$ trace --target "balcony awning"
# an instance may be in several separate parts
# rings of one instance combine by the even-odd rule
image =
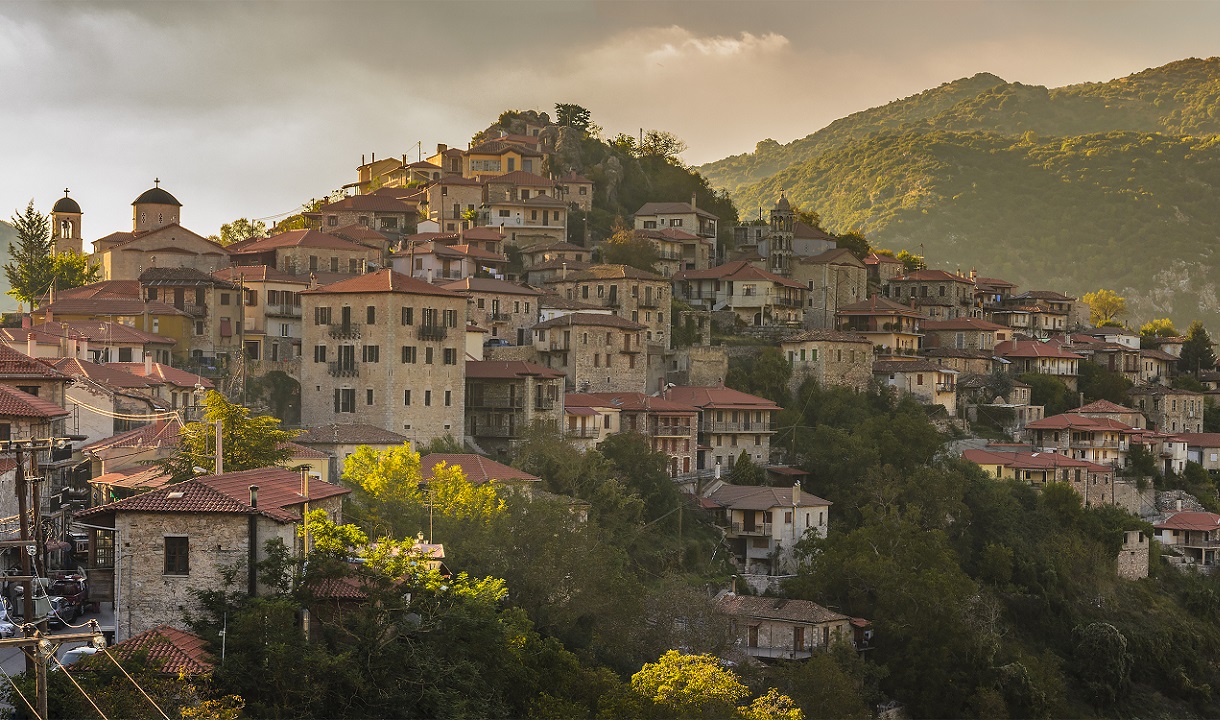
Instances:
[[[565,414],[580,416],[595,416],[599,414],[595,409],[584,407],[565,407]]]

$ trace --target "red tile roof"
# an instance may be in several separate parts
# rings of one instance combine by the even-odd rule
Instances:
[[[21,391],[9,386],[0,385],[0,417],[37,418],[47,419],[69,415],[69,411],[47,400]]]
[[[865,316],[880,315],[884,316],[899,315],[918,318],[923,318],[922,314],[912,308],[874,294],[867,300],[842,306],[837,310],[836,315],[853,316]]]
[[[510,294],[536,296],[541,295],[541,292],[533,288],[492,278],[485,278],[469,277],[461,280],[441,285],[443,288],[457,292],[468,292],[502,294]]]
[[[962,452],[963,458],[980,466],[1000,466],[1033,470],[1050,470],[1061,467],[1082,468],[1095,472],[1112,473],[1114,468],[1068,457],[1057,453],[1049,452],[1017,451],[1003,451],[988,449],[969,449]]]
[[[436,466],[444,462],[447,466],[460,466],[470,482],[477,485],[490,481],[527,481],[534,482],[541,481],[538,477],[476,454],[431,453],[421,458],[422,480],[426,482],[432,479]]]
[[[356,211],[402,213],[416,213],[415,207],[400,200],[382,195],[368,194],[351,196],[323,206],[319,209],[319,213],[342,211]]]
[[[686,270],[680,271],[673,276],[675,281],[700,280],[707,279],[741,281],[752,281],[770,282],[792,288],[807,290],[806,286],[798,282],[782,277],[761,269],[745,260],[739,260],[702,270]]]
[[[467,361],[465,365],[467,378],[484,379],[511,379],[529,377],[544,378],[557,378],[564,377],[564,373],[529,362],[518,360],[505,361],[489,360]]]
[[[178,446],[182,424],[176,416],[168,419],[139,427],[95,442],[82,448],[82,452],[92,452],[112,448],[157,447],[169,445]]]
[[[67,380],[69,377],[49,365],[15,350],[6,345],[0,344],[0,379],[14,380],[19,379],[42,379]]]
[[[234,254],[249,254],[266,252],[281,248],[298,247],[307,247],[354,251],[368,251],[367,247],[337,236],[313,230],[304,229],[289,231],[265,238],[260,238],[248,243],[242,243],[233,250]]]
[[[611,327],[629,330],[646,330],[647,326],[643,324],[613,315],[577,312],[561,316],[535,325],[533,329],[542,330],[560,327],[581,326],[592,326]]]
[[[1072,413],[1063,413],[1028,423],[1026,427],[1030,429],[1041,429],[1060,430],[1070,428],[1097,431],[1123,431],[1138,432],[1138,430],[1122,422],[1107,418],[1094,418]]]
[[[851,622],[848,616],[835,612],[810,601],[758,596],[739,595],[732,593],[725,593],[716,603],[717,609],[723,613],[744,618],[772,619],[790,622],[818,624],[844,621]]]
[[[959,318],[947,320],[926,320],[921,324],[925,331],[960,331],[964,330],[987,331],[1005,331],[1010,329],[1006,326],[990,322],[977,318]]]
[[[719,409],[780,410],[780,407],[771,400],[746,393],[721,385],[719,386],[676,386],[667,389],[664,395],[667,399],[705,409]]]
[[[1080,414],[1091,413],[1133,413],[1138,412],[1133,409],[1119,405],[1107,400],[1101,399],[1068,411],[1070,413],[1076,413]]]
[[[25,343],[31,334],[35,335],[36,342],[43,342],[49,344],[58,344],[62,338],[83,339],[105,343],[157,344],[172,345],[177,342],[174,338],[144,332],[125,324],[99,320],[71,320],[37,324],[29,328],[0,328],[0,336],[13,343]],[[65,334],[64,327],[65,323],[68,327]]]
[[[271,282],[288,283],[308,286],[309,282],[307,278],[288,274],[282,271],[264,264],[257,265],[236,265],[214,272],[213,276],[223,280],[234,282]]]
[[[510,184],[519,186],[523,185],[533,187],[541,186],[548,187],[553,187],[557,184],[554,181],[536,174],[524,171],[514,171],[495,177],[484,180],[486,184]]]
[[[1154,524],[1155,529],[1164,529],[1198,531],[1214,531],[1220,528],[1220,515],[1208,512],[1185,511],[1175,513],[1164,521]]]
[[[636,217],[658,215],[695,214],[699,216],[719,220],[718,216],[699,208],[692,207],[688,202],[648,202],[641,207],[632,215]]]
[[[669,414],[689,414],[693,415],[699,413],[699,408],[692,405],[661,397],[647,395],[636,392],[624,392],[620,393],[592,393],[586,394],[596,402],[600,401],[600,406],[612,407],[629,412],[649,412]]]
[[[60,371],[75,378],[86,378],[95,382],[115,388],[136,389],[146,389],[158,387],[161,383],[145,379],[123,370],[74,358],[49,358],[44,360]]]
[[[211,672],[214,666],[212,659],[206,650],[206,641],[198,636],[163,624],[109,647],[109,651],[120,660],[127,660],[139,653],[145,654],[148,660],[163,674],[192,676],[205,675]]]
[[[994,349],[995,354],[1003,358],[1018,357],[1073,359],[1079,360],[1084,359],[1081,355],[1065,350],[1055,344],[1032,340],[1025,340],[1019,341],[1013,340],[999,343]]]
[[[180,388],[194,389],[197,385],[201,385],[205,390],[214,389],[215,385],[211,380],[193,373],[161,363],[151,363],[152,369],[151,374],[146,374],[146,363],[137,363],[114,362],[105,364],[106,367],[125,372],[141,377],[150,378],[154,380]]]
[[[567,282],[606,279],[632,279],[658,281],[668,283],[668,278],[630,266],[621,264],[595,264],[568,274],[565,279],[555,278],[551,279],[549,283]]]
[[[1220,433],[1178,433],[1177,437],[1185,442],[1190,446],[1210,448],[1220,448]]]
[[[778,507],[793,507],[793,497],[794,487],[790,485],[785,487],[755,486],[743,486],[724,484],[708,497],[720,507],[747,510],[768,510]],[[799,507],[818,506],[831,506],[831,502],[810,493],[801,491],[799,501]]]
[[[397,293],[461,297],[459,293],[441,287],[397,272],[387,268],[363,275],[356,276],[330,284],[322,288],[304,291],[302,294]]]
[[[974,284],[969,278],[942,270],[932,269],[921,269],[891,279],[891,282],[920,281],[933,282],[942,282],[949,281],[970,284]]]
[[[830,264],[849,265],[860,268],[865,268],[864,263],[854,255],[851,251],[844,248],[835,248],[816,255],[795,258],[797,261],[803,264]]]
[[[372,425],[354,424],[334,424],[310,428],[294,439],[297,444],[360,444],[383,445],[399,445],[409,440],[407,437]]]

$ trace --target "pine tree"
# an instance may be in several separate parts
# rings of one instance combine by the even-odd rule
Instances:
[[[37,300],[48,292],[54,276],[54,262],[49,219],[35,209],[32,199],[24,212],[13,216],[11,222],[17,233],[17,245],[9,244],[8,248],[10,260],[3,268],[10,287],[7,293],[33,308]]]

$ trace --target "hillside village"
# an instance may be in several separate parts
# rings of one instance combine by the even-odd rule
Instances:
[[[273,558],[267,540],[307,553],[306,514],[320,510],[336,525],[350,515],[352,459],[408,446],[419,453],[420,488],[459,466],[468,482],[517,498],[555,498],[588,523],[589,502],[552,491],[553,479],[523,468],[523,449],[534,451],[540,436],[585,452],[630,435],[658,457],[689,521],[700,516],[726,566],[707,599],[731,629],[722,656],[744,664],[811,659],[842,640],[864,657],[884,638],[885,619],[847,605],[828,607],[788,590],[806,561],[801,542],[826,536],[852,504],[828,492],[805,460],[815,449],[794,413],[811,388],[920,406],[951,454],[998,480],[1072,489],[1083,508],[1114,507],[1132,520],[1104,567],[1122,582],[1137,582],[1164,564],[1185,572],[1211,573],[1220,563],[1220,502],[1184,482],[1220,470],[1219,371],[1205,332],[1144,334],[1116,323],[1094,326],[1088,302],[1047,287],[1020,287],[979,267],[925,267],[922,258],[858,246],[824,230],[781,192],[759,220],[717,216],[695,197],[658,194],[637,205],[611,235],[590,231],[588,221],[606,197],[597,173],[562,162],[567,129],[536,113],[514,126],[482,133],[466,147],[439,145],[432,155],[363,158],[344,190],[273,231],[225,245],[191,229],[190,200],[160,181],[134,196],[131,229],[87,228],[88,209],[66,194],[49,209],[55,252],[89,250],[100,281],[53,294],[0,330],[0,443],[66,439],[35,458],[41,491],[43,572],[84,570],[96,605],[109,605],[117,642],[156,632],[188,646],[186,617],[208,609],[192,589],[221,587],[239,566],[239,584],[250,597],[273,592],[255,569]],[[218,402],[216,395],[302,430],[278,446],[278,465],[224,471],[224,450],[213,447],[215,464],[184,480],[166,466]],[[428,528],[406,546],[440,572],[460,573],[445,547],[456,541]],[[18,467],[4,460],[0,511],[16,538]],[[358,582],[339,578],[318,593],[345,608],[367,597]],[[603,262],[618,246],[630,248],[632,264]],[[780,387],[764,384],[763,364],[781,368]],[[916,700],[892,692],[888,713]],[[20,568],[19,552],[2,553],[3,568]]]

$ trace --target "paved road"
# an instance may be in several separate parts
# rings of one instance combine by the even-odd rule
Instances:
[[[11,675],[16,675],[25,671],[24,652],[19,648],[0,649],[0,666]],[[89,619],[96,619],[103,629],[114,628],[114,617],[113,610],[108,603],[102,603],[101,611],[85,613],[81,618],[72,624],[79,626],[86,624]],[[58,650],[57,654],[61,659],[66,651],[87,643],[79,641],[63,642]],[[68,633],[87,632],[87,628],[80,628],[63,627],[50,630],[51,636]],[[1,676],[0,682],[7,683]]]

